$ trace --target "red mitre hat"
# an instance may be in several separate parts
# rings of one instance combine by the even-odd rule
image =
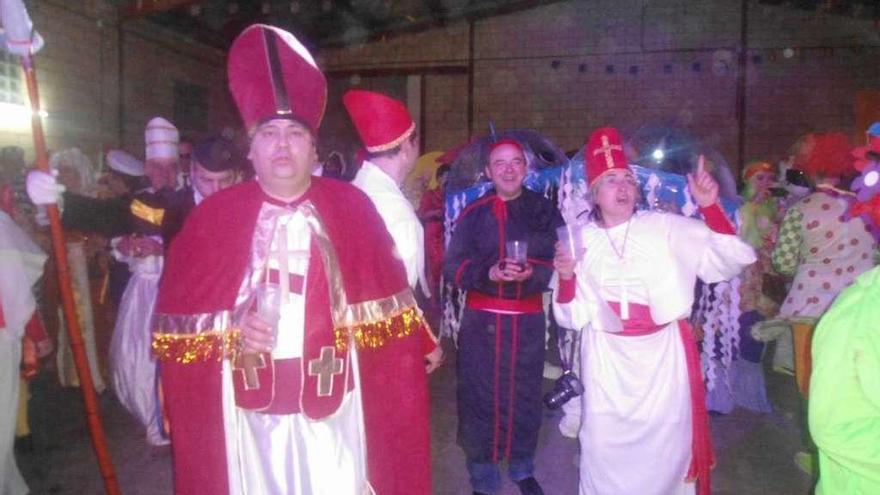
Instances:
[[[379,93],[362,90],[350,90],[343,95],[343,102],[356,128],[367,151],[373,153],[389,150],[399,145],[415,131],[415,123],[405,105],[400,101]]]
[[[323,117],[327,96],[326,80],[309,52],[292,34],[272,26],[261,24],[254,24],[245,29],[235,40],[230,48],[227,65],[230,89],[246,128],[250,130],[268,120],[278,118],[295,119],[309,126],[313,132],[317,130]]]
[[[586,142],[585,155],[586,171],[589,185],[592,186],[597,180],[608,172],[614,170],[630,170],[624,151],[621,137],[617,129],[612,127],[605,127],[597,130],[592,133]]]

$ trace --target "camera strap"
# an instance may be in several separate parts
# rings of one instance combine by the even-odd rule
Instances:
[[[581,335],[580,331],[569,329],[564,329],[560,327],[571,339],[569,353],[560,352],[560,358],[562,367],[564,371],[572,371],[574,363],[575,355],[579,346]]]

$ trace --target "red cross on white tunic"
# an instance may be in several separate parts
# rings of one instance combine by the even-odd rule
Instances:
[[[309,368],[308,372],[310,376],[318,376],[317,394],[320,398],[332,395],[333,380],[335,375],[343,373],[343,360],[335,357],[335,347],[331,346],[325,346],[321,348],[320,357],[309,361]]]
[[[614,168],[614,163],[613,158],[612,151],[622,151],[622,147],[618,145],[611,145],[609,139],[607,135],[602,135],[601,138],[602,146],[593,151],[593,155],[604,154],[605,159],[607,168],[610,169]]]

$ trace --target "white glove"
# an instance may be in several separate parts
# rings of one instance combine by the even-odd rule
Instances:
[[[55,177],[56,171],[51,174],[37,170],[31,170],[26,177],[26,191],[31,201],[35,204],[55,204],[59,202],[62,194],[66,189],[63,185],[58,183]]]

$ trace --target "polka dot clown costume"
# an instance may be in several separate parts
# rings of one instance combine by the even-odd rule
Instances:
[[[790,290],[780,309],[779,318],[820,318],[842,289],[852,284],[856,277],[874,265],[874,253],[878,246],[861,218],[846,219],[845,214],[854,198],[853,194],[833,187],[834,179],[838,179],[851,170],[850,148],[847,138],[841,133],[810,135],[810,142],[794,163],[817,182],[816,190],[792,206],[786,213],[772,257],[774,268],[780,273],[794,276]]]

